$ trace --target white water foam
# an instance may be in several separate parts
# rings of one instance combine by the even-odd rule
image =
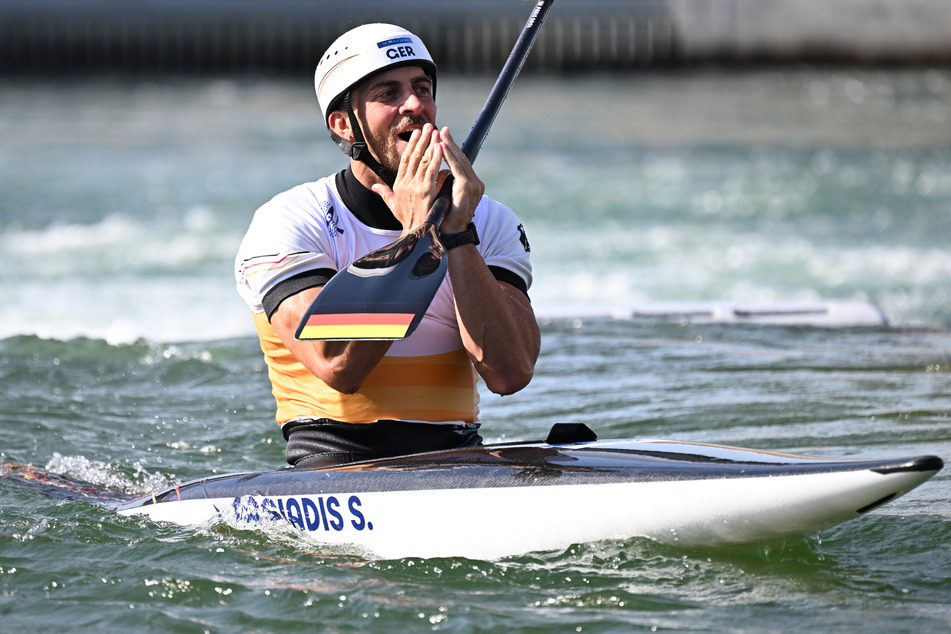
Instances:
[[[200,341],[244,336],[254,333],[249,310],[237,296],[231,274],[231,260],[241,235],[221,224],[209,210],[198,208],[189,211],[180,222],[147,222],[118,214],[89,225],[56,223],[39,230],[12,228],[0,235],[0,250],[13,265],[4,275],[4,301],[0,306],[0,338],[25,334],[64,340],[80,336],[102,339],[117,345],[143,339],[158,342]]]
[[[98,461],[92,461],[83,456],[64,456],[55,452],[45,467],[46,471],[75,478],[88,483],[108,489],[121,492],[143,495],[172,486],[170,480],[163,475],[149,472],[138,463],[133,464],[134,473],[131,477],[120,473],[114,466]]]

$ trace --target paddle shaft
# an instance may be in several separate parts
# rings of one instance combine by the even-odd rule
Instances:
[[[498,77],[482,109],[461,148],[470,163],[474,162],[507,96],[531,50],[554,0],[538,0]],[[451,174],[446,180],[437,195],[426,221],[438,228],[448,210],[452,188]]]
[[[482,111],[476,120],[462,147],[463,152],[471,162],[474,162],[488,133],[494,122],[515,80],[526,60],[540,31],[545,18],[555,0],[538,0],[531,15],[525,25],[487,99]]]

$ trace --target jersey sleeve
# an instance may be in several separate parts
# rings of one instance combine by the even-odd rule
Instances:
[[[336,271],[333,240],[329,236],[327,224],[321,217],[322,210],[332,210],[332,203],[325,197],[320,196],[320,188],[301,186],[277,196],[258,209],[242,242],[235,260],[235,276],[238,293],[255,312],[266,312],[269,318],[284,299],[307,288],[324,284]]]
[[[480,238],[479,250],[484,260],[496,279],[510,283],[526,294],[532,283],[532,269],[530,259],[530,245],[523,225],[515,213],[509,208],[485,196],[473,220]]]

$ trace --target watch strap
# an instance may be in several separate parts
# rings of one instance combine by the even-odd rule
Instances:
[[[466,230],[458,233],[450,234],[446,234],[440,233],[440,240],[445,250],[447,251],[456,247],[471,243],[477,245],[480,243],[479,237],[474,224],[470,222]]]

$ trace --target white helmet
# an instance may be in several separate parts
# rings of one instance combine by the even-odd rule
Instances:
[[[390,68],[417,64],[430,76],[435,90],[436,66],[421,39],[401,27],[389,24],[367,24],[348,31],[335,40],[318,62],[315,74],[315,89],[324,121],[328,125],[328,116],[338,105],[338,101],[358,83],[369,76]]]

